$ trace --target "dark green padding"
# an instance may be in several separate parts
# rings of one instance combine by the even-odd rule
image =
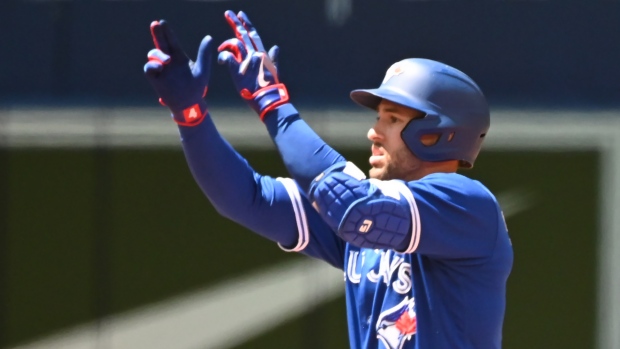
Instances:
[[[0,338],[2,347],[24,342],[104,315],[128,310],[200,288],[274,264],[301,257],[281,252],[276,245],[219,216],[194,183],[181,152],[176,150],[12,150],[4,160],[8,165],[8,212],[0,212],[8,228],[4,238],[2,265],[6,281],[0,293]],[[541,348],[591,348],[594,344],[598,179],[598,154],[593,152],[487,152],[480,156],[475,169],[463,174],[482,180],[495,194],[518,188],[530,192],[533,206],[507,220],[515,252],[515,266],[509,281],[507,314],[504,333],[504,349]],[[347,346],[344,301],[337,299],[238,348],[343,348]],[[287,175],[274,151],[243,151],[251,164],[259,171],[275,176]],[[345,152],[347,157],[366,171],[368,151]]]

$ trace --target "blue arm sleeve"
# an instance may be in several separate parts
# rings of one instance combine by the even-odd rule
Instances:
[[[294,246],[297,240],[297,225],[290,199],[284,186],[271,177],[263,176],[255,172],[241,155],[237,153],[225,139],[217,131],[211,118],[208,114],[202,123],[193,127],[179,126],[183,149],[191,172],[199,186],[219,213],[228,218],[250,229],[271,240],[286,246]]]
[[[208,114],[202,123],[193,127],[179,127],[184,153],[192,174],[199,186],[219,213],[226,217],[279,244],[286,251],[300,252],[326,261],[336,267],[342,268],[344,248],[344,243],[331,232],[329,228],[312,208],[305,195],[299,191],[297,185],[293,180],[286,178],[275,179],[255,172],[247,162],[218,132],[210,116]]]
[[[290,174],[299,184],[306,193],[313,179],[327,168],[337,163],[346,161],[344,157],[324,142],[299,115],[298,111],[290,104],[284,104],[267,114],[264,120],[269,133],[275,143]]]

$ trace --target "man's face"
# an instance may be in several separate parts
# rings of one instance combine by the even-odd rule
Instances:
[[[377,120],[373,127],[368,132],[367,137],[372,143],[371,149],[372,153],[369,162],[372,167],[369,172],[369,177],[384,180],[399,179],[404,180],[412,180],[417,179],[416,174],[420,169],[422,161],[412,154],[404,142],[401,137],[401,132],[411,119],[420,118],[424,117],[424,113],[383,99],[377,108],[378,114]]]

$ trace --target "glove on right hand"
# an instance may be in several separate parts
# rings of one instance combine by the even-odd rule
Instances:
[[[237,15],[230,11],[225,11],[225,18],[233,30],[237,38],[230,39],[224,42],[217,50],[221,52],[218,57],[218,63],[228,65],[235,85],[238,91],[247,102],[251,108],[257,112],[262,120],[269,111],[289,101],[289,96],[286,87],[279,81],[276,63],[279,48],[275,45],[267,53],[256,30],[245,13],[241,12]]]

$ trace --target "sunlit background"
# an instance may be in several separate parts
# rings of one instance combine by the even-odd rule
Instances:
[[[179,145],[177,128],[141,73],[151,44],[149,22],[164,18],[169,21],[192,58],[202,37],[210,33],[218,44],[233,35],[223,18],[224,10],[244,10],[251,17],[266,45],[280,45],[280,74],[302,116],[336,149],[365,170],[370,147],[365,135],[376,115],[353,105],[348,96],[350,89],[377,87],[389,65],[407,57],[423,57],[445,62],[466,72],[483,88],[492,108],[492,127],[475,169],[462,173],[483,182],[497,195],[506,216],[515,253],[515,265],[508,284],[508,302],[504,330],[504,349],[620,349],[620,0],[539,0],[525,1],[403,0],[240,1],[121,0],[0,0],[0,348],[117,349],[239,349],[260,348],[305,349],[348,348],[342,271],[302,256],[285,253],[270,242],[219,216],[192,180]],[[236,94],[226,69],[214,63],[207,101],[218,128],[261,174],[287,176],[283,166],[261,122]]]

